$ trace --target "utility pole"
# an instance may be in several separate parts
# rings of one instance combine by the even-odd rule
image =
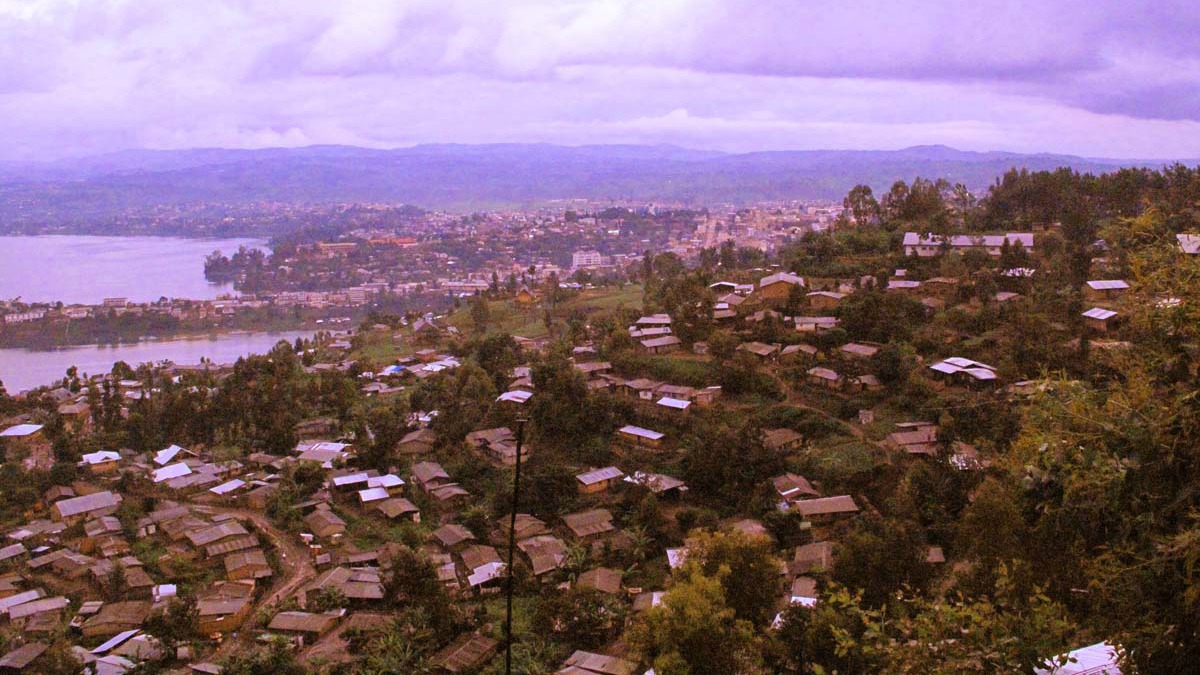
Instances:
[[[515,528],[518,505],[522,458],[521,454],[526,417],[522,415],[517,418],[516,460],[510,519],[510,528],[508,540],[508,559],[506,569],[506,609],[505,632],[506,643],[505,670],[506,675],[512,675],[512,645],[513,641],[512,628],[514,581],[513,574],[513,569],[515,549]]]

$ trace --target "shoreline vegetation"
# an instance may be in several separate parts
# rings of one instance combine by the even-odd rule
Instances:
[[[242,311],[234,315],[217,319],[190,320],[159,313],[138,315],[98,316],[49,322],[45,321],[0,325],[0,348],[19,348],[42,351],[79,346],[113,346],[137,344],[141,342],[234,334],[240,332],[282,332],[320,328],[323,324],[316,323],[325,313],[306,311],[296,312],[291,308],[269,307]],[[342,314],[353,315],[355,308],[338,308]]]

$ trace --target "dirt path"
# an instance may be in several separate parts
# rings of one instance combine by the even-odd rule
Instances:
[[[261,608],[279,604],[294,594],[316,576],[316,570],[311,561],[307,547],[301,544],[296,537],[280,530],[262,513],[254,510],[194,504],[193,508],[198,512],[208,515],[226,514],[242,520],[251,522],[262,535],[270,539],[278,552],[282,573],[276,577],[269,591],[256,605],[252,614],[256,614]],[[230,655],[233,651],[238,641],[227,639],[220,646],[210,659],[215,661]]]

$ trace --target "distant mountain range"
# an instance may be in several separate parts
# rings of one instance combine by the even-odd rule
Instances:
[[[85,158],[41,163],[0,163],[0,220],[19,214],[24,221],[43,212],[49,222],[74,217],[93,219],[146,208],[199,202],[242,203],[265,201],[289,203],[388,202],[454,210],[527,205],[558,199],[582,198],[613,201],[674,202],[696,205],[842,197],[854,184],[867,183],[881,192],[897,179],[944,178],[981,190],[1012,166],[1038,170],[1068,166],[1081,171],[1104,172],[1122,165],[1159,166],[1165,162],[1105,160],[1064,155],[961,151],[944,146],[921,146],[892,151],[781,151],[734,154],[666,146],[607,145],[599,146],[565,146],[532,144],[458,145],[445,144],[386,150],[336,146],[250,150],[203,149],[162,151],[136,150]]]

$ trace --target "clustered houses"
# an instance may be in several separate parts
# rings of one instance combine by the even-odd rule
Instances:
[[[508,571],[505,547],[512,533],[522,579],[539,588],[574,585],[626,600],[634,613],[660,605],[671,590],[661,579],[650,588],[632,587],[626,567],[613,564],[612,553],[637,546],[626,500],[652,494],[662,502],[692,499],[678,473],[681,439],[696,418],[722,410],[722,388],[661,382],[590,346],[575,346],[571,362],[590,392],[611,396],[618,421],[604,432],[608,454],[573,461],[563,475],[569,506],[556,513],[501,513],[472,507],[489,493],[478,472],[506,478],[517,462],[514,430],[511,414],[538,396],[528,364],[513,367],[509,386],[459,439],[445,435],[436,411],[412,410],[382,468],[366,470],[355,437],[338,435],[339,422],[331,416],[305,420],[294,428],[298,442],[286,457],[254,451],[224,462],[207,449],[169,448],[141,455],[107,447],[81,455],[77,483],[57,486],[43,494],[44,507],[9,535],[0,553],[0,614],[33,640],[70,619],[83,643],[106,642],[85,652],[95,663],[132,665],[145,660],[147,617],[172,603],[185,572],[203,569],[204,587],[194,589],[201,630],[216,640],[255,625],[255,634],[284,635],[302,649],[323,641],[388,602],[387,573],[395,544],[362,545],[371,531],[405,542],[433,566],[438,583],[463,602],[485,602],[500,589]],[[720,300],[712,318],[723,324],[722,311],[745,327],[735,358],[757,373],[791,380],[787,407],[810,400],[873,404],[882,385],[876,370],[884,344],[831,339],[862,280],[816,280],[776,271],[752,283],[717,282]],[[763,506],[797,518],[808,542],[775,551],[780,557],[779,605],[817,606],[826,577],[838,565],[837,540],[860,513],[877,510],[868,497],[794,465],[756,487],[771,498]],[[920,463],[944,456],[958,470],[976,471],[988,466],[980,451],[927,422],[897,422],[869,409],[860,412],[863,445]],[[454,333],[431,317],[415,321],[411,332],[424,348],[377,373],[365,374],[364,396],[388,396],[425,379],[444,377],[462,364],[444,351]],[[1000,368],[949,352],[922,355],[914,376],[946,393],[974,396],[999,391]],[[701,354],[670,354],[680,344],[672,316],[644,315],[626,330],[652,361],[708,362]],[[479,668],[495,655],[499,643],[478,625],[437,650],[431,661],[449,673]],[[795,460],[814,448],[800,426],[782,418],[761,428],[761,445],[771,455]],[[320,476],[316,490],[284,509],[293,533],[280,532],[264,514],[291,472]],[[643,672],[633,660],[575,650],[557,672],[573,675],[619,675]],[[34,420],[20,420],[0,433],[26,457],[49,455],[49,447]],[[886,292],[953,298],[954,278],[914,279],[898,272]],[[1095,303],[1118,306],[1129,287],[1106,281],[1089,283]],[[736,516],[718,526],[754,537],[771,536],[761,520]],[[692,553],[686,539],[655,564],[677,569]],[[1,659],[34,664],[39,655],[32,641]],[[158,395],[137,382],[118,383],[122,398]],[[284,602],[264,602],[284,580],[296,581]],[[88,424],[88,412],[68,408],[84,402],[70,395],[59,407]],[[308,373],[347,370],[347,363],[309,364]],[[522,459],[545,457],[535,439],[522,447]],[[776,323],[785,327],[778,335],[761,339],[751,332]],[[931,545],[927,564],[944,564],[945,552]],[[786,317],[781,310],[800,304],[807,315]],[[136,481],[137,499],[116,488]],[[741,410],[745,398],[736,398],[728,409]]]

